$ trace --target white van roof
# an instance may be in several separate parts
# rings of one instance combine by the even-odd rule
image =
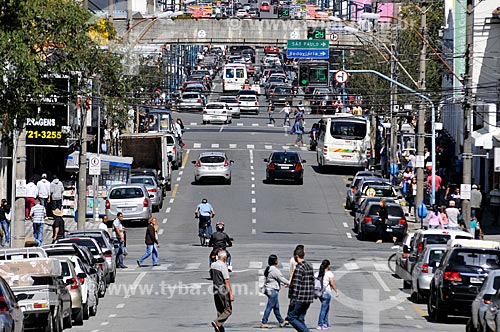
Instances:
[[[474,236],[468,232],[467,232],[460,230],[439,229],[432,229],[422,230],[416,230],[415,234],[425,234],[423,235],[432,234],[441,234],[445,235],[448,234],[452,237],[454,237],[458,236],[471,238]]]
[[[470,248],[477,248],[492,249],[496,249],[500,250],[500,242],[496,241],[479,240],[467,239],[455,239],[453,240],[449,240],[447,244],[449,248],[463,248],[461,247]]]

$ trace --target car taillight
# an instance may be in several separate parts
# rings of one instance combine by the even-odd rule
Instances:
[[[444,272],[444,279],[448,281],[455,282],[461,282],[462,280],[460,273],[461,272]]]
[[[106,200],[105,204],[105,208],[108,209],[110,209],[110,204],[109,200]]]
[[[205,110],[204,109],[202,113],[204,114],[207,114],[207,111]]]
[[[295,166],[295,170],[298,171],[304,170],[303,169],[303,168],[301,164],[299,163],[298,162]]]
[[[157,192],[157,189],[155,188],[151,189],[148,189],[148,192]]]
[[[144,198],[143,205],[143,207],[148,207],[149,205],[148,199],[146,198]]]
[[[399,224],[401,225],[405,225],[406,224],[406,220],[402,218],[402,219],[399,220]]]
[[[111,258],[112,258],[112,254],[110,253],[105,253],[104,256],[106,259]]]
[[[323,152],[324,154],[328,153],[328,146],[325,145],[323,148]]]
[[[70,287],[72,289],[78,289],[78,280],[75,278],[71,278],[71,280],[73,281],[73,285],[72,283]]]
[[[257,101],[255,102],[255,106],[258,106],[259,105]]]
[[[47,303],[34,303],[33,306],[33,308],[37,309],[46,308],[47,308]]]
[[[195,165],[197,166],[195,167],[201,167],[201,162],[198,160]]]
[[[172,149],[173,153],[177,152],[176,151],[176,149],[175,145]]]
[[[430,266],[426,263],[425,262],[422,266],[422,268],[421,272],[424,273],[429,273],[428,267]]]
[[[201,103],[202,101],[203,100],[199,99],[198,98],[197,103]]]
[[[3,306],[1,307],[0,308],[0,312],[5,312],[9,311],[9,310],[8,306]],[[4,296],[0,296],[0,302],[4,302],[6,303],[5,297]]]
[[[98,263],[99,268],[102,270],[104,269],[104,267],[103,263]]]
[[[373,220],[372,217],[367,216],[367,217],[364,218],[364,222],[367,223],[372,223]]]
[[[273,170],[275,169],[275,164],[274,163],[270,163],[268,166],[268,169]]]
[[[228,112],[224,110],[223,112],[222,110],[222,114],[226,114]]]
[[[83,285],[85,282],[85,278],[79,278],[80,285],[81,283]]]

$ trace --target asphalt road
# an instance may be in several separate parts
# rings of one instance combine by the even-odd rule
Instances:
[[[333,300],[330,312],[330,323],[335,331],[417,331],[421,330],[452,331],[464,329],[465,318],[451,318],[444,325],[427,322],[425,305],[413,303],[402,286],[402,281],[393,276],[387,265],[387,259],[393,252],[390,243],[359,242],[352,230],[352,218],[344,207],[347,178],[354,170],[338,169],[326,174],[317,173],[315,153],[293,146],[294,137],[287,134],[288,128],[267,126],[267,118],[263,116],[245,116],[229,125],[200,125],[202,114],[184,113],[173,116],[182,118],[187,128],[184,138],[186,144],[184,164],[173,176],[173,189],[165,199],[164,209],[155,214],[159,221],[160,259],[161,266],[137,267],[135,262],[144,252],[144,228],[130,225],[127,230],[129,256],[124,261],[130,268],[119,271],[116,283],[112,285],[104,299],[100,302],[98,315],[85,322],[84,327],[73,327],[75,331],[151,331],[212,331],[210,324],[216,315],[208,276],[208,257],[210,249],[198,245],[197,223],[193,217],[195,206],[205,197],[214,205],[217,220],[225,220],[227,233],[234,237],[234,247],[230,249],[233,259],[231,279],[236,296],[232,315],[226,325],[226,331],[254,331],[258,329],[267,298],[259,293],[260,280],[269,254],[277,254],[280,259],[279,268],[288,275],[288,261],[296,244],[305,244],[306,258],[317,269],[322,259],[331,260],[340,296]],[[306,162],[304,186],[285,183],[264,184],[265,166],[264,160],[272,150],[284,148],[298,149]],[[225,151],[234,162],[231,185],[213,184],[193,185],[193,161],[199,152],[208,150]],[[321,303],[315,301],[305,318],[310,329],[315,329]],[[280,294],[282,314],[286,314],[287,290],[283,288]],[[306,119],[306,129],[313,122]],[[269,323],[277,325],[272,315]]]

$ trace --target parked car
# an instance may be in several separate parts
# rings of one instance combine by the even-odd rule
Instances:
[[[48,257],[44,249],[39,247],[27,247],[23,248],[18,248],[0,249],[0,260],[15,260],[33,258],[46,258]]]
[[[448,315],[471,316],[471,306],[489,272],[492,270],[500,268],[500,243],[495,241],[471,240],[453,240],[448,243],[449,249],[441,260],[439,267],[436,268],[430,287],[430,293],[427,308],[429,317],[432,321],[441,322],[445,320]]]
[[[81,277],[84,282],[84,275],[78,275],[74,268],[73,264],[68,257],[62,257],[58,258],[61,264],[61,277],[66,286],[71,298],[71,302],[72,318],[74,320],[74,324],[79,325],[83,325],[83,319],[89,319],[88,306],[84,305],[87,301],[87,294],[83,295],[80,279]]]
[[[257,96],[253,95],[240,95],[238,99],[238,100],[240,104],[240,111],[241,113],[246,112],[251,112],[257,114],[259,114],[259,102]]]
[[[144,185],[129,184],[127,185],[119,185],[113,186],[109,189],[109,193],[106,202],[106,214],[109,219],[114,219],[119,211],[123,213],[123,220],[141,220],[146,224],[152,216],[152,209],[151,196]]]
[[[174,169],[178,169],[182,164],[183,154],[183,150],[180,143],[179,144],[179,139],[173,134],[166,134],[167,140],[167,154],[170,159],[171,159],[172,167]]]
[[[22,310],[12,290],[4,278],[0,277],[0,320],[2,324],[2,332],[24,332],[24,315]]]
[[[356,188],[354,195],[353,208],[358,209],[361,204],[366,197],[377,197],[392,198],[398,203],[402,196],[398,193],[396,188],[390,184],[389,180],[385,179],[377,178],[363,178],[363,179]]]
[[[202,123],[205,124],[210,123],[221,122],[225,124],[228,124],[232,122],[231,112],[230,108],[226,103],[216,102],[210,102],[204,107],[202,114]]]
[[[224,95],[220,95],[217,101],[219,102],[226,103],[229,107],[231,111],[231,117],[234,118],[240,118],[240,105],[236,96]]]
[[[131,176],[140,175],[149,176],[153,176],[155,179],[157,183],[159,183],[164,197],[166,196],[167,186],[166,188],[165,182],[165,178],[159,174],[157,170],[153,169],[145,168],[136,168],[131,170]]]
[[[109,232],[101,229],[96,229],[92,230],[79,230],[69,231],[67,234],[68,237],[89,237],[95,239],[101,248],[104,254],[104,257],[108,266],[110,273],[110,282],[113,283],[115,282],[116,274],[116,257],[114,245]]]
[[[160,186],[152,176],[131,176],[129,180],[130,184],[141,184],[145,186],[150,197],[152,204],[152,212],[158,212],[162,209],[163,205],[163,197]]]
[[[193,110],[194,111],[199,110],[197,111],[202,111],[205,104],[205,99],[203,95],[202,97],[202,94],[198,92],[186,92],[182,93],[181,97],[178,103],[177,102],[177,107],[179,111]]]
[[[205,179],[213,179],[224,180],[227,184],[231,184],[231,166],[233,163],[233,161],[228,159],[227,155],[224,152],[210,151],[208,152],[202,152],[196,160],[191,162],[195,165],[194,176],[194,180],[195,184]]]
[[[398,241],[401,241],[406,233],[408,227],[404,211],[400,205],[396,203],[386,203],[388,216],[384,226],[385,228],[385,236],[396,237]],[[358,228],[358,239],[362,241],[371,236],[377,235],[379,223],[381,222],[379,215],[380,205],[378,202],[372,202],[371,204],[367,205],[361,214]]]
[[[429,295],[431,281],[434,275],[434,270],[438,265],[447,248],[446,244],[435,244],[431,245],[427,245],[415,265],[412,272],[412,294],[418,303],[423,302]]]
[[[375,177],[382,178],[381,174],[379,173],[374,172],[370,171],[358,171],[353,178],[348,178],[348,180],[352,182],[351,183],[346,185],[348,189],[346,193],[346,199],[345,208],[349,210],[352,210],[354,206],[354,196],[357,190],[357,187],[364,177],[371,177],[371,178]]]
[[[97,271],[93,268],[88,266],[77,256],[65,256],[70,259],[73,265],[76,272],[81,275],[85,275],[84,279],[80,278],[81,285],[84,293],[87,293],[87,303],[89,316],[95,316],[97,312],[99,292],[99,284],[97,280]],[[55,255],[54,258],[58,258]]]
[[[271,153],[269,157],[263,160],[267,163],[266,168],[266,183],[271,183],[276,180],[294,180],[297,184],[302,185],[303,183],[303,177],[304,169],[303,165],[306,161],[302,159],[298,152],[285,150],[283,151],[276,151]]]
[[[500,270],[494,270],[490,271],[479,292],[472,303],[472,315],[467,324],[469,331],[476,331],[480,332],[485,331],[498,331],[496,324],[496,316],[498,315],[499,303],[499,299],[498,292],[500,288]]]

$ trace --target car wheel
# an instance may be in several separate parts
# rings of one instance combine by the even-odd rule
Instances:
[[[63,318],[63,314],[61,310],[62,306],[63,305],[61,305],[56,316],[55,331],[63,331],[63,329],[68,329],[72,328],[73,324],[71,312],[66,318]]]
[[[112,273],[111,272],[110,279],[110,283],[114,283],[116,279],[116,271]]]
[[[194,183],[195,185],[199,184],[199,180],[196,179],[196,176],[194,179]]]
[[[89,319],[89,308],[88,303],[84,303],[86,304],[83,304],[83,319],[85,320]],[[88,295],[87,298],[88,300]]]
[[[154,205],[152,207],[152,212],[154,213],[159,212],[159,207]]]
[[[97,306],[98,308],[97,302],[95,305],[89,308],[89,315],[91,316],[95,316],[97,313]]]
[[[205,125],[207,124],[207,121],[202,121],[202,124]]]
[[[83,325],[83,318],[84,320],[83,311],[83,305],[75,316],[74,321],[75,326],[76,325]]]
[[[231,185],[231,180],[232,182],[231,177],[225,181],[227,182],[226,183],[229,185]]]
[[[47,315],[47,319],[46,324],[43,328],[42,330],[45,332],[54,332],[54,318],[52,312],[49,312]]]
[[[354,218],[353,226],[353,230],[355,233],[359,233],[359,224]]]
[[[171,184],[169,181],[166,185],[166,189],[167,191],[171,191]]]
[[[352,210],[352,204],[347,200],[346,199],[345,208],[345,209],[350,210]]]
[[[447,318],[447,314],[444,312],[442,310],[439,306],[439,301],[431,287],[431,291],[428,302],[428,311],[429,317],[432,321],[437,322],[442,322]]]

